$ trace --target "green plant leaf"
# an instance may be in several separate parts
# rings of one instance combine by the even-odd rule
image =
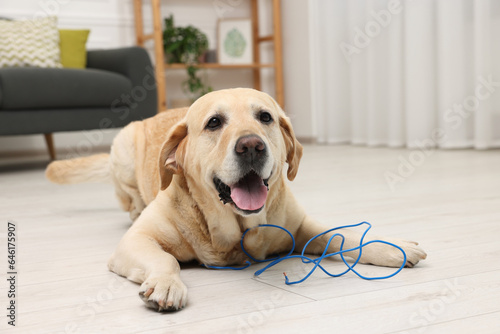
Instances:
[[[163,32],[163,46],[165,51],[166,61],[169,63],[183,63],[188,64],[187,69],[188,79],[182,83],[183,90],[194,99],[212,91],[211,87],[204,84],[200,77],[197,74],[198,68],[194,67],[198,62],[199,57],[205,53],[208,48],[208,40],[205,34],[195,27],[191,25],[184,27],[175,27],[173,15],[168,16],[170,17],[164,19],[165,24],[165,28]]]

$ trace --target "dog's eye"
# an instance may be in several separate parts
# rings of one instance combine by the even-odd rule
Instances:
[[[259,118],[262,123],[270,123],[274,120],[273,119],[270,113],[264,111],[259,114]]]
[[[206,126],[206,129],[213,130],[215,130],[222,126],[222,121],[220,117],[216,116],[217,117],[211,117]]]

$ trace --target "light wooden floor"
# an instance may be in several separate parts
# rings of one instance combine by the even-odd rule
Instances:
[[[282,271],[293,279],[305,274],[305,266],[299,262],[286,262],[256,279],[252,274],[259,266],[242,271],[215,271],[191,265],[182,270],[182,277],[189,290],[188,308],[176,313],[159,314],[147,309],[137,295],[138,286],[107,271],[106,264],[109,255],[130,224],[127,214],[120,211],[111,186],[93,184],[69,186],[55,186],[44,179],[43,163],[0,166],[1,268],[6,268],[6,227],[8,218],[18,223],[18,295],[17,333],[389,333],[500,333],[500,151],[438,151],[423,160],[413,173],[391,191],[383,175],[388,171],[396,172],[401,158],[408,159],[413,151],[345,146],[307,146],[297,179],[291,185],[297,197],[310,214],[329,226],[351,224],[366,220],[373,224],[373,233],[417,240],[428,253],[428,259],[412,269],[406,269],[392,279],[381,281],[365,281],[351,274],[338,278],[329,278],[318,272],[301,285],[285,286]],[[5,278],[1,276],[1,332],[7,327]],[[370,266],[359,266],[364,273],[375,275],[387,274],[387,269]],[[340,263],[331,261],[327,267],[341,269]]]

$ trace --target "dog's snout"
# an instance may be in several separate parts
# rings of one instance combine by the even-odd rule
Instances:
[[[256,135],[250,135],[239,138],[235,146],[235,150],[236,154],[243,157],[247,157],[253,160],[260,156],[265,155],[266,151],[266,146],[262,139]]]

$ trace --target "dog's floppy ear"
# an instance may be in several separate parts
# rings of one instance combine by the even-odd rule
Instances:
[[[285,142],[286,148],[286,159],[288,166],[287,176],[290,181],[293,181],[298,171],[300,160],[302,156],[303,148],[296,138],[290,121],[288,117],[284,113],[281,109],[281,114],[279,120],[280,129]]]
[[[182,172],[182,164],[184,160],[186,140],[185,140],[188,134],[188,129],[185,122],[181,121],[172,128],[165,141],[160,152],[159,163],[161,190],[165,190],[168,186],[172,178],[172,174],[176,174]]]

